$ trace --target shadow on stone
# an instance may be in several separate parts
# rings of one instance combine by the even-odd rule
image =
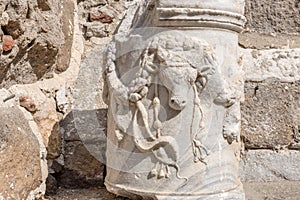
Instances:
[[[62,153],[59,158],[52,161],[50,165],[50,173],[47,188],[48,194],[52,194],[54,185],[53,177],[57,182],[57,187],[72,188],[83,188],[104,186],[104,169],[106,145],[106,121],[107,109],[99,109],[97,110],[74,110],[67,115],[60,123],[60,127],[62,136]]]

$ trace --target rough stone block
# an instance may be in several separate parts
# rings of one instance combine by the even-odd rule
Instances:
[[[50,174],[49,174],[46,181],[47,188],[46,191],[46,195],[52,195],[56,194],[56,193],[58,189],[58,187],[56,179]]]
[[[1,182],[0,187],[0,199],[25,199],[29,198],[31,192],[37,189],[40,185],[42,181],[40,150],[39,142],[30,127],[22,112],[16,108],[3,108],[2,106],[0,114],[0,178]]]
[[[274,80],[282,82],[295,82],[300,80],[300,48],[294,49],[275,49],[267,50],[245,49],[240,49],[243,59],[243,64],[247,82],[248,81],[257,81]]]
[[[243,158],[240,163],[240,175],[242,180],[246,182],[255,182],[278,181],[282,181],[286,180],[293,181],[300,181],[300,172],[299,168],[300,158],[300,152],[291,150],[287,151],[282,151],[278,152],[269,150],[251,150],[246,152]]]
[[[284,0],[286,1],[278,0],[246,0],[246,5],[245,14],[247,18],[248,22],[246,26],[248,30],[255,32],[266,33],[300,33],[300,2],[295,0]]]
[[[72,142],[68,142],[65,147],[64,168],[61,174],[58,175],[58,184],[63,187],[70,188],[77,188],[96,187],[103,186],[103,182],[104,176],[103,178],[104,165],[92,155],[82,142],[78,141],[74,141]]]
[[[97,110],[93,111],[73,111],[62,120],[60,124],[65,141],[64,148],[64,165],[62,171],[54,175],[57,179],[59,185],[66,187],[72,188],[94,186],[99,186],[103,185],[103,177],[105,157],[104,155],[105,151],[106,141],[105,133],[106,129],[106,110]]]
[[[103,82],[102,75],[103,71],[101,67],[103,62],[103,55],[105,55],[106,47],[104,44],[110,41],[109,39],[101,40],[101,45],[93,46],[92,51],[86,55],[81,64],[78,77],[72,89],[72,94],[68,92],[66,88],[62,87],[56,94],[57,105],[63,112],[67,113],[71,110],[60,123],[61,130],[64,140],[63,150],[64,154],[61,164],[62,169],[56,170],[53,164],[57,164],[55,159],[53,162],[52,167],[54,172],[53,175],[57,180],[59,185],[72,188],[79,187],[96,186],[103,185],[103,177],[105,157],[106,139],[106,123],[107,107],[101,99],[103,91]],[[72,102],[72,105],[67,103]]]
[[[291,83],[271,82],[246,82],[245,87],[245,101],[242,106],[242,136],[244,140],[246,148],[277,148],[289,146],[294,140],[297,134],[297,130],[300,120],[299,114],[300,106],[300,82]]]

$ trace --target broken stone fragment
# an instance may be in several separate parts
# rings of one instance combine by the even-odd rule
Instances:
[[[7,12],[3,12],[0,18],[0,25],[2,26],[6,26],[8,24],[9,20],[9,16]]]
[[[50,174],[49,174],[46,181],[47,188],[46,191],[46,195],[55,195],[57,192],[58,188],[58,184],[55,178],[55,177]]]
[[[50,3],[49,4],[48,0],[37,0],[38,8],[43,11],[47,11],[51,10]]]
[[[12,36],[8,35],[3,35],[2,40],[3,41],[2,46],[3,51],[10,51],[14,46],[14,38],[13,40]]]
[[[27,96],[20,96],[19,98],[20,106],[24,107],[25,108],[29,111],[31,112],[35,112],[37,110],[36,107],[36,106],[33,99],[31,97]]]
[[[90,13],[89,15],[89,19],[91,22],[95,21],[99,21],[103,23],[112,23],[113,21],[113,17],[112,17],[105,13],[100,11],[101,12],[94,13]]]
[[[99,38],[107,37],[108,35],[107,30],[106,32],[106,27],[103,23],[99,22],[89,22],[85,24],[86,26],[87,31],[86,34],[87,37],[101,37]]]

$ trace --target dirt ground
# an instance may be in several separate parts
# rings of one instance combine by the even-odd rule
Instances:
[[[300,200],[300,182],[290,182],[286,181],[284,182],[280,182],[258,183],[244,183],[244,187],[246,195],[246,200]],[[45,197],[48,200],[125,200],[124,198],[118,197],[114,195],[107,192],[105,188],[92,188],[88,189],[60,189],[58,193],[54,196]]]
[[[46,196],[46,199],[49,200],[126,200],[126,199],[121,197],[117,197],[113,194],[109,193],[105,188],[99,188],[79,189],[63,189],[61,188],[56,195],[52,196]]]

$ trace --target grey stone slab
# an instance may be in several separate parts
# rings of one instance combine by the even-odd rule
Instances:
[[[300,80],[300,51],[299,47],[294,49],[272,49],[268,50],[246,49],[239,49],[243,59],[243,64],[245,72],[245,77],[246,81],[259,81],[272,80],[284,82],[294,82]]]
[[[286,181],[284,180],[293,181],[300,181],[300,172],[299,168],[300,158],[300,151],[288,150],[278,152],[270,150],[250,150],[245,152],[245,154],[240,162],[240,176],[243,182],[257,182],[280,181]]]
[[[239,34],[239,45],[244,48],[257,49],[276,49],[299,48],[300,46],[300,32],[299,34],[287,33],[281,33],[271,34],[255,32],[247,31],[245,31]]]

